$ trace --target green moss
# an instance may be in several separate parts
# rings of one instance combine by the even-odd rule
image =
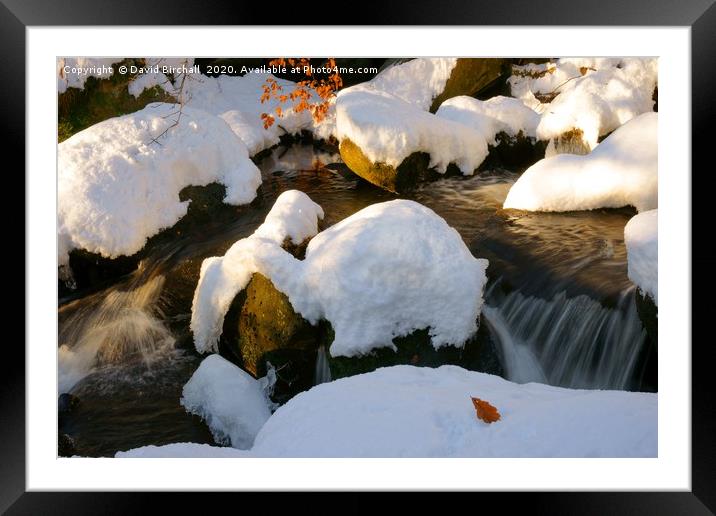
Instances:
[[[346,137],[340,143],[339,150],[344,163],[357,175],[375,185],[394,193],[399,193],[407,191],[413,188],[421,181],[429,178],[431,174],[428,168],[430,156],[425,153],[414,153],[407,157],[397,168],[384,163],[374,163],[366,157],[361,148]]]
[[[63,93],[58,96],[58,142],[63,141],[80,131],[103,120],[137,111],[143,108],[148,104],[154,102],[174,102],[177,100],[158,86],[146,90],[137,98],[129,94],[128,85],[136,75],[130,74],[121,74],[117,71],[119,66],[144,65],[142,60],[127,59],[113,65],[115,72],[109,78],[101,79],[90,77],[86,82],[83,89],[69,88]]]
[[[487,58],[459,58],[443,90],[433,101],[429,111],[434,113],[445,100],[462,95],[477,95],[484,89],[490,86],[504,74],[509,64],[507,59]]]
[[[266,353],[280,349],[311,349],[314,354],[317,347],[315,331],[307,321],[294,311],[287,296],[275,288],[272,282],[263,275],[255,273],[246,288],[246,300],[241,308],[238,325],[239,326],[238,345],[246,369],[256,375],[259,364]]]

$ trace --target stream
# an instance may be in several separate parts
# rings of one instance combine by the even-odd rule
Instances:
[[[104,289],[59,300],[59,393],[70,392],[81,400],[69,416],[60,414],[59,431],[72,436],[78,456],[113,456],[115,452],[145,445],[178,442],[214,443],[210,431],[198,417],[187,414],[179,403],[182,388],[203,358],[194,351],[189,328],[191,297],[198,278],[198,267],[204,258],[223,254],[235,241],[252,233],[262,222],[277,196],[288,189],[302,190],[323,207],[325,228],[372,204],[396,198],[332,164],[340,161],[339,155],[304,144],[276,147],[257,162],[264,178],[257,200],[249,206],[226,208],[223,216],[155,243],[144,256],[137,270]],[[474,256],[490,260],[483,315],[507,379],[521,383],[533,381],[568,387],[631,390],[655,390],[655,365],[649,360],[657,344],[650,342],[636,311],[635,289],[628,278],[623,232],[625,224],[636,212],[631,208],[555,214],[502,211],[502,202],[519,174],[508,170],[488,170],[471,177],[453,177],[426,184],[406,196],[434,210],[459,232]],[[317,360],[316,384],[331,380],[324,349]]]

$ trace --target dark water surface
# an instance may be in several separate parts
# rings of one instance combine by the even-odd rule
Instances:
[[[74,438],[78,455],[102,456],[142,445],[188,441],[213,443],[209,430],[197,417],[188,415],[179,403],[182,388],[202,359],[195,353],[188,330],[192,293],[198,279],[198,267],[205,257],[223,254],[235,241],[250,234],[260,225],[280,192],[299,188],[324,208],[325,228],[372,204],[397,198],[336,167],[316,166],[340,161],[339,155],[298,144],[275,149],[258,163],[265,178],[257,200],[250,207],[228,208],[228,214],[155,245],[143,260],[138,271],[105,290],[65,303],[59,308],[60,368],[60,392],[70,391],[82,400],[70,417],[60,417],[60,430]],[[628,280],[623,228],[635,210],[628,209],[552,214],[527,213],[501,210],[502,203],[518,173],[494,169],[469,178],[448,178],[424,185],[408,197],[433,209],[460,233],[475,256],[490,259],[484,318],[498,347],[507,378],[520,382],[537,381],[572,387],[634,389],[644,388],[641,381],[646,336],[634,307],[634,288]]]

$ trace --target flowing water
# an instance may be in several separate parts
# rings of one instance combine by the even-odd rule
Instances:
[[[250,207],[226,208],[221,216],[211,217],[198,227],[179,231],[150,245],[138,270],[102,291],[59,301],[59,390],[77,395],[81,402],[71,415],[60,417],[60,431],[72,436],[80,455],[107,455],[136,446],[185,441],[214,442],[204,423],[185,412],[179,403],[182,388],[202,359],[194,350],[188,328],[193,290],[203,258],[223,254],[236,240],[252,233],[261,223],[277,196],[286,189],[301,189],[324,208],[327,227],[371,204],[394,199],[394,195],[367,184],[339,167],[321,165],[340,161],[339,155],[299,144],[275,149],[259,161],[264,180],[258,199]],[[475,256],[490,259],[483,315],[507,378],[519,382],[535,381],[571,387],[634,389],[646,388],[641,379],[649,343],[635,308],[635,290],[627,278],[623,228],[635,211],[628,209],[555,214],[525,213],[501,210],[502,202],[518,174],[505,170],[492,170],[467,178],[448,178],[425,185],[407,196],[431,208],[457,229]],[[318,352],[315,383],[331,381],[324,348]]]

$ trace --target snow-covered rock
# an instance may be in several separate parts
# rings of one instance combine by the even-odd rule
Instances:
[[[302,285],[295,287],[271,274],[280,290],[286,289],[293,305],[308,321],[329,320],[334,328],[335,338],[329,350],[332,356],[352,356],[368,353],[375,347],[392,347],[392,338],[406,335],[417,329],[429,327],[433,345],[436,349],[445,345],[461,346],[476,330],[476,323],[482,304],[482,294],[486,280],[487,260],[474,258],[457,232],[429,208],[409,200],[396,200],[369,206],[317,235],[309,243],[303,263]]]
[[[271,280],[278,290],[287,295],[295,311],[314,325],[323,319],[331,323],[336,335],[329,352],[334,356],[352,356],[365,354],[378,347],[393,347],[392,339],[429,326],[434,349],[450,344],[460,348],[476,331],[486,277],[487,261],[473,257],[457,232],[431,210],[413,201],[397,200],[369,206],[314,237],[309,243],[304,260],[297,260],[274,242],[252,236],[235,243],[223,258],[216,257],[205,260],[195,294],[192,316],[192,328],[197,349],[201,353],[213,348],[221,330],[224,316],[236,294],[245,287],[253,273],[259,272]]]
[[[390,94],[424,111],[428,111],[435,97],[442,93],[454,68],[458,62],[458,58],[417,58],[386,68],[370,81],[372,89]]]
[[[653,299],[654,303],[658,306],[658,210],[654,209],[641,213],[630,219],[625,228],[624,233],[628,259],[628,276],[639,288]]]
[[[603,141],[590,154],[583,156],[563,154],[545,158],[526,170],[510,190],[503,207],[533,211],[561,211],[588,210],[600,208],[616,208],[630,205],[641,211],[655,209],[658,204],[657,130],[658,114],[653,112],[642,114],[626,123]]]
[[[536,133],[537,137],[542,140],[558,139],[563,134],[576,131],[589,149],[595,149],[599,137],[609,133],[631,119],[643,113],[652,111],[654,103],[651,97],[657,84],[658,64],[657,58],[564,58],[552,63],[517,67],[516,74],[508,79],[513,96],[524,101],[526,105],[542,114]]]
[[[179,192],[186,186],[219,182],[226,186],[225,203],[239,205],[252,201],[261,182],[260,172],[250,159],[245,145],[220,118],[200,110],[184,107],[179,120],[178,106],[173,104],[151,104],[138,112],[104,121],[76,134],[58,145],[58,232],[60,265],[67,264],[69,250],[79,248],[111,258],[121,255],[132,255],[141,249],[149,237],[174,224],[186,214],[189,203],[179,201]]]
[[[470,127],[480,132],[489,145],[497,145],[496,137],[498,133],[503,132],[509,136],[516,137],[521,133],[524,137],[535,138],[537,126],[540,120],[539,114],[525,105],[521,100],[509,97],[499,96],[493,97],[486,101],[482,101],[468,96],[459,96],[446,100],[435,113],[439,117],[454,121]]]
[[[336,135],[340,143],[341,156],[346,164],[353,172],[374,184],[393,192],[407,190],[428,176],[431,171],[444,174],[449,164],[454,164],[464,175],[471,175],[488,155],[487,143],[481,129],[454,122],[447,117],[437,117],[431,114],[446,98],[472,94],[496,79],[501,73],[502,59],[420,58],[392,66],[384,70],[371,80],[340,91],[336,99]],[[426,153],[427,159],[420,158],[420,153]]]
[[[362,85],[358,85],[339,92],[336,102],[336,123],[341,155],[349,168],[368,181],[392,191],[399,191],[402,185],[416,182],[401,178],[401,174],[410,175],[420,173],[415,167],[407,167],[404,172],[399,166],[414,153],[425,153],[429,155],[428,168],[444,174],[449,164],[454,163],[464,175],[472,175],[488,154],[487,143],[482,133],[472,128],[429,113],[393,95]]]
[[[324,218],[323,210],[304,193],[296,190],[290,190],[280,194],[262,225],[250,236],[235,243],[223,257],[212,257],[204,260],[195,292],[192,307],[191,329],[193,333],[196,349],[201,353],[218,350],[218,339],[222,331],[224,317],[236,295],[246,287],[254,273],[264,271],[259,260],[261,251],[274,254],[287,260],[293,258],[280,247],[286,239],[297,245],[316,234],[318,230],[318,220]]]
[[[240,368],[218,355],[209,355],[201,364],[184,387],[181,403],[189,413],[196,414],[205,420],[217,442],[229,444],[234,448],[247,449],[251,447],[257,433],[270,416],[269,402],[259,382]]]

